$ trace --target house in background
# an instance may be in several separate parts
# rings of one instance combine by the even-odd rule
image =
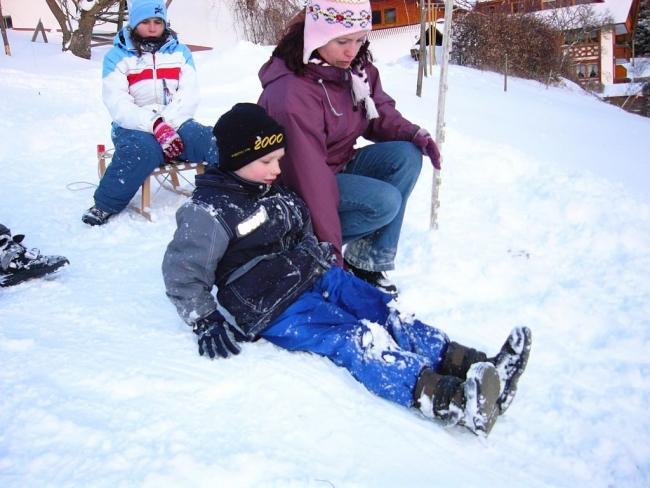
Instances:
[[[399,27],[418,24],[420,15],[418,2],[415,0],[371,0],[372,20],[373,30]]]
[[[474,10],[484,13],[522,14],[533,13],[541,17],[560,15],[568,19],[578,9],[588,6],[596,17],[609,20],[604,25],[589,31],[580,26],[565,31],[565,48],[574,65],[576,78],[581,84],[592,85],[599,83],[601,87],[618,83],[625,83],[629,81],[627,65],[633,57],[633,40],[638,18],[640,0],[478,0]]]
[[[416,0],[371,0],[373,30],[378,30],[398,27],[419,25],[420,20],[420,1]],[[444,18],[444,8],[445,0],[424,0],[424,7],[430,9],[428,20],[434,22],[438,19]]]

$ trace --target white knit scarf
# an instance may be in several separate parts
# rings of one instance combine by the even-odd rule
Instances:
[[[370,120],[380,117],[374,102],[371,96],[367,73],[364,68],[355,68],[349,70],[351,75],[354,103],[357,104],[363,101],[366,113],[366,118]],[[321,59],[314,57],[308,62],[323,66],[331,66]]]

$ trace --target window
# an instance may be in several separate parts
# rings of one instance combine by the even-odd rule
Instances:
[[[600,73],[599,72],[599,68],[598,64],[594,63],[588,64],[580,64],[576,65],[576,74],[578,79],[582,80],[599,78]]]
[[[514,1],[511,5],[512,13],[519,13],[524,12],[524,6],[523,1]]]
[[[372,13],[372,24],[374,25],[378,25],[382,23],[382,18],[381,11],[377,10],[373,10]]]
[[[396,23],[396,10],[395,8],[391,8],[389,9],[385,9],[384,12],[384,20],[385,24],[392,24]]]
[[[556,2],[557,4],[556,0],[542,0],[542,9],[552,9],[557,7]]]

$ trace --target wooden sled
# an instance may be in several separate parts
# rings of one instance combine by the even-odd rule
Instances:
[[[141,192],[140,207],[133,203],[128,206],[151,222],[151,217],[150,210],[152,198],[151,191],[151,176],[153,176],[159,184],[159,188],[156,191],[153,196],[162,188],[164,188],[175,193],[187,196],[191,196],[191,191],[186,190],[181,187],[181,178],[188,183],[194,188],[194,184],[180,172],[191,170],[195,170],[197,174],[202,174],[207,163],[203,162],[191,162],[174,160],[159,166],[145,179],[141,187]],[[99,178],[102,178],[113,155],[113,149],[106,150],[105,145],[97,144],[98,173]]]

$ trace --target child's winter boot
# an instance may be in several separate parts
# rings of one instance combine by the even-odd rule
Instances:
[[[418,379],[414,393],[415,404],[425,416],[441,420],[448,425],[463,425],[476,434],[482,436],[488,435],[497,419],[498,413],[496,403],[500,389],[500,382],[498,374],[494,365],[488,362],[480,362],[472,365],[467,372],[465,381],[453,376],[439,374],[429,368],[423,370]]]
[[[526,327],[516,327],[511,332],[498,355],[489,359],[485,353],[454,342],[449,343],[446,354],[438,370],[440,374],[451,375],[463,379],[472,364],[488,361],[496,366],[501,383],[501,391],[497,403],[499,414],[503,414],[511,404],[517,389],[517,383],[527,364],[532,341],[532,335],[530,329]]]
[[[44,256],[36,249],[27,250],[21,243],[24,239],[24,235],[16,235],[12,237],[9,233],[5,233],[0,236],[0,286],[5,287],[15,285],[29,279],[41,277],[57,270],[70,262],[64,256]]]
[[[515,327],[511,332],[498,354],[494,357],[488,360],[496,366],[502,385],[502,390],[497,403],[499,409],[499,413],[502,414],[508,409],[516,393],[518,381],[526,367],[530,352],[532,341],[532,334],[530,329],[526,327]]]

